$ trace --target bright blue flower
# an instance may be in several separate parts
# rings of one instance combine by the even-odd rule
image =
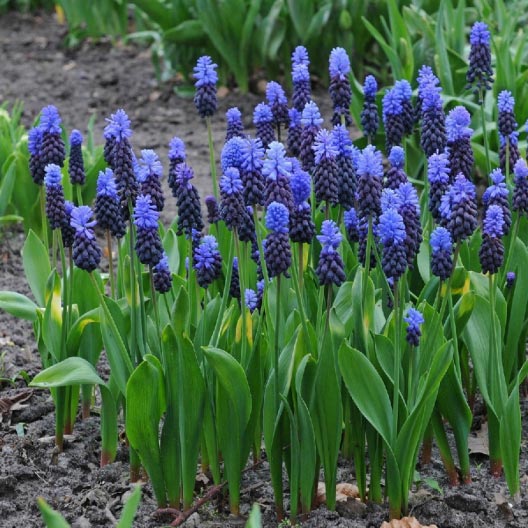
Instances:
[[[278,233],[288,233],[289,213],[287,207],[282,204],[278,202],[272,202],[267,208],[265,221],[266,223],[266,228],[271,231]]]
[[[154,272],[157,273],[161,272],[170,273],[169,263],[167,255],[164,253],[158,264],[155,265],[153,269]]]
[[[256,172],[261,171],[264,163],[264,149],[262,145],[262,141],[258,138],[254,139],[249,138],[244,141],[242,148],[241,168],[248,172]]]
[[[476,200],[476,192],[474,184],[467,179],[464,175],[460,173],[456,177],[454,181],[442,198],[440,206],[440,213],[446,220],[450,220],[452,210],[454,205],[464,201],[470,202]]]
[[[242,192],[243,188],[243,184],[241,179],[240,174],[238,169],[234,167],[228,167],[224,172],[220,180],[219,185],[222,193],[229,196],[238,193]]]
[[[498,98],[498,112],[513,112],[515,103],[515,101],[511,91],[504,90],[499,93]]]
[[[338,150],[334,144],[333,137],[332,133],[326,129],[322,129],[317,133],[314,144],[312,148],[315,154],[315,162],[319,163],[323,160],[330,159],[334,159],[338,154]]]
[[[517,131],[513,131],[508,137],[510,145],[511,146],[518,146],[518,140],[519,134]],[[502,148],[505,144],[505,138],[500,132],[499,134],[500,145]]]
[[[435,228],[431,235],[430,239],[430,243],[432,250],[433,254],[439,252],[451,252],[453,244],[450,232],[445,228],[440,226]]]
[[[383,119],[385,123],[388,115],[399,115],[403,112],[403,108],[401,103],[401,99],[394,89],[389,89],[385,94],[382,101],[382,107]]]
[[[372,75],[368,75],[364,80],[363,91],[365,98],[372,99],[373,99],[377,96],[376,95],[378,88],[376,79]]]
[[[388,159],[392,167],[399,169],[404,167],[405,159],[405,152],[403,148],[399,146],[392,146]]]
[[[149,195],[138,195],[134,210],[134,223],[138,228],[151,230],[158,229],[158,223],[159,213],[156,209]]]
[[[330,77],[333,78],[337,77],[343,79],[348,76],[351,70],[350,65],[350,60],[347,53],[344,49],[340,47],[336,47],[330,52],[329,67]]]
[[[311,101],[306,104],[302,112],[301,122],[303,126],[314,126],[319,127],[323,122],[319,109],[315,102]]]
[[[176,171],[176,175],[175,179],[179,186],[185,187],[189,188],[192,184],[190,184],[190,180],[194,177],[194,173],[191,167],[185,163],[180,163],[177,167]]]
[[[241,122],[241,117],[242,115],[240,111],[237,107],[232,107],[226,111],[226,120],[228,124],[238,123]]]
[[[257,292],[256,292],[252,289],[247,288],[246,290],[245,288],[245,295],[244,295],[246,307],[252,312],[257,308],[258,304],[258,299]]]
[[[505,178],[501,170],[498,168],[491,172],[490,177],[493,183],[485,191],[482,197],[483,204],[487,204],[491,200],[505,198],[507,199],[509,195],[509,192],[505,182]]]
[[[37,156],[39,155],[42,143],[42,138],[43,132],[40,127],[34,127],[29,130],[28,137],[28,147],[29,153],[33,156]]]
[[[393,190],[389,188],[384,188],[381,197],[381,208],[383,212],[387,211],[390,209],[398,210],[401,204],[400,196]]]
[[[415,208],[415,209],[419,215],[419,206],[419,200],[417,192],[413,185],[409,182],[399,185],[397,190],[397,194],[401,203],[401,205],[407,208]]]
[[[406,317],[404,317],[404,321],[408,324],[406,338],[409,343],[413,346],[419,346],[419,339],[421,335],[421,331],[420,327],[425,321],[423,315],[417,310],[413,308],[409,308],[408,312]]]
[[[406,80],[399,80],[395,82],[394,91],[399,97],[401,101],[410,101],[412,96],[412,89],[410,83]]]
[[[316,236],[318,240],[324,248],[330,249],[331,248],[335,250],[338,248],[343,238],[336,223],[332,220],[326,220],[322,222],[321,230],[321,234]]]
[[[442,109],[442,99],[440,95],[439,90],[431,83],[429,83],[424,86],[421,94],[422,98],[422,107],[423,111],[438,109]]]
[[[62,179],[62,174],[61,169],[58,165],[50,164],[45,167],[45,172],[44,183],[47,188],[51,187],[61,185]]]
[[[197,270],[209,270],[215,267],[219,253],[218,248],[218,243],[216,239],[213,235],[206,235],[201,240],[194,253],[194,268]]]
[[[295,67],[295,65],[302,64],[308,66],[310,62],[307,49],[303,46],[297,46],[292,54],[292,63]]]
[[[170,140],[169,147],[169,152],[168,156],[170,160],[174,159],[181,160],[185,160],[186,158],[185,145],[182,139],[178,137],[174,137]]]
[[[520,158],[516,163],[514,167],[515,182],[518,183],[525,181],[528,177],[528,166],[526,162],[523,158]]]
[[[349,158],[353,158],[353,153],[354,147],[348,130],[345,125],[336,125],[332,130],[332,138],[335,149],[337,149],[337,155]]]
[[[77,146],[81,145],[83,141],[83,137],[80,131],[76,129],[73,129],[70,135],[69,141],[71,146]]]
[[[218,80],[218,76],[216,71],[217,65],[213,63],[211,57],[207,56],[201,56],[198,60],[196,65],[193,70],[193,77],[197,80],[194,86],[199,87],[207,85],[212,85],[216,84]]]
[[[39,127],[41,128],[44,133],[53,134],[60,134],[61,132],[60,123],[61,125],[61,119],[58,111],[56,107],[52,105],[48,105],[42,109]]]
[[[406,234],[405,227],[402,216],[394,209],[388,209],[380,215],[377,229],[377,233],[383,245],[387,245],[402,244],[406,238]]]
[[[507,272],[506,277],[506,283],[508,288],[512,288],[515,282],[516,276],[515,272]]]
[[[96,238],[93,232],[93,228],[96,224],[96,220],[91,220],[93,215],[92,210],[89,206],[81,206],[79,207],[74,207],[71,213],[70,225],[75,229],[77,233],[82,233],[86,238],[91,239]]]
[[[131,123],[126,113],[123,109],[118,109],[111,117],[106,119],[108,123],[104,131],[104,136],[106,139],[113,138],[118,142],[120,142],[131,137],[132,133],[131,128]]]
[[[108,168],[107,167],[104,171],[100,171],[98,177],[97,181],[96,190],[97,196],[107,196],[115,200],[118,198],[116,183],[114,177],[112,169]]]
[[[484,224],[483,231],[486,234],[492,237],[499,238],[504,234],[504,226],[505,228],[504,215],[503,210],[501,206],[495,204],[488,206],[486,213],[483,224]]]
[[[361,152],[358,158],[357,169],[358,176],[367,175],[379,178],[383,178],[383,172],[382,155],[380,151],[376,149],[376,147],[372,145],[367,145]]]
[[[276,180],[279,174],[285,175],[289,178],[291,175],[292,167],[292,163],[287,159],[284,144],[274,141],[269,146],[266,152],[266,158],[263,165],[263,175],[270,180]]]
[[[291,108],[288,110],[289,120],[289,128],[293,128],[302,126],[301,125],[301,120],[302,114],[295,108]]]
[[[287,104],[287,99],[284,90],[280,84],[274,81],[269,81],[266,86],[266,98],[270,106],[276,103],[281,104]]]
[[[465,107],[461,106],[457,106],[450,111],[446,117],[446,123],[447,141],[452,142],[467,138],[471,138],[473,131],[469,126],[471,122],[471,116]]]
[[[273,114],[270,106],[265,103],[260,103],[254,108],[253,120],[255,124],[266,123],[273,121]]]
[[[149,176],[153,175],[161,179],[163,168],[158,156],[153,150],[149,149],[143,149],[141,152],[141,157],[138,162],[139,167],[137,179],[142,184]]]
[[[225,172],[227,168],[232,167],[240,168],[242,163],[243,157],[243,150],[246,144],[246,140],[238,136],[234,136],[226,142],[222,150],[221,155],[221,163],[222,171]]]
[[[431,184],[446,184],[449,180],[449,158],[446,152],[432,154],[428,159],[428,179]]]
[[[483,22],[478,21],[474,23],[471,29],[470,36],[470,43],[473,47],[473,45],[481,44],[487,46],[490,44],[490,40],[491,36],[487,24]]]
[[[297,83],[310,80],[310,76],[308,68],[305,64],[298,64],[293,67],[292,74],[292,82]]]
[[[425,88],[429,85],[431,85],[438,91],[442,90],[438,85],[441,83],[434,73],[431,67],[426,65],[424,65],[420,68],[417,79],[418,87],[418,93],[420,98],[423,98],[422,93]]]
[[[310,175],[299,167],[294,171],[290,181],[290,185],[294,202],[298,206],[304,202],[309,198],[311,191],[311,179]]]
[[[356,210],[353,207],[348,210],[344,212],[344,223],[347,230],[347,231],[356,230],[358,229],[358,218]]]

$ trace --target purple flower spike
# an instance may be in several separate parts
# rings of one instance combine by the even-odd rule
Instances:
[[[301,169],[295,171],[291,178],[290,184],[295,205],[298,206],[307,201],[310,195],[311,191],[311,179],[309,174]]]
[[[450,142],[456,141],[465,138],[471,138],[473,131],[469,126],[471,122],[471,116],[465,107],[461,106],[457,106],[449,112],[446,118],[446,122],[447,140]]]
[[[273,113],[271,107],[265,103],[260,103],[254,108],[253,119],[256,129],[256,135],[262,142],[264,148],[267,148],[270,143],[274,141],[275,137],[275,134],[273,126]]]
[[[425,320],[421,312],[413,308],[409,308],[407,315],[404,320],[407,324],[406,341],[412,346],[418,346],[420,341],[421,333],[421,326],[425,321]]]
[[[339,152],[334,142],[334,137],[331,132],[325,129],[321,129],[317,134],[313,148],[315,155],[315,160],[316,164],[317,164],[324,160],[333,159],[337,156]]]
[[[105,129],[105,137],[112,137],[118,143],[130,138],[132,134],[130,119],[123,109],[118,109],[115,113],[111,115],[110,119],[107,119],[108,124]]]
[[[375,100],[376,95],[378,88],[377,82],[374,76],[368,75],[364,81],[363,90],[365,99]]]
[[[519,214],[528,215],[528,167],[526,161],[522,158],[517,161],[514,167],[514,181],[513,200],[512,209],[519,212]]]
[[[349,127],[351,123],[350,109],[351,99],[351,89],[349,80],[350,68],[350,61],[346,51],[342,48],[334,48],[331,53],[329,62],[330,80],[329,91],[333,104],[333,111],[332,123],[334,126],[342,123]]]
[[[350,60],[347,53],[343,48],[337,47],[332,50],[330,56],[329,65],[329,69],[330,77],[333,78],[337,77],[343,79],[350,74],[351,69],[350,66]]]
[[[47,105],[49,106],[44,107],[41,112],[40,127],[45,134],[61,134],[61,119],[58,111],[56,107],[52,105]]]
[[[382,268],[387,278],[391,278],[396,282],[404,273],[407,267],[407,258],[405,244],[406,234],[405,225],[402,216],[394,209],[389,209],[381,214],[377,228],[377,233],[383,246],[382,259]]]
[[[218,76],[216,70],[217,66],[209,56],[203,56],[198,59],[197,64],[193,71],[193,75],[196,80],[195,84],[196,90],[194,98],[194,103],[199,115],[203,118],[212,116],[216,112],[217,106],[217,99],[216,84],[218,80]]]
[[[217,65],[212,61],[211,57],[207,56],[201,56],[198,60],[196,65],[193,70],[193,75],[196,80],[195,85],[197,87],[201,87],[207,85],[215,85],[218,80],[218,75],[216,71]]]
[[[97,268],[101,259],[102,253],[97,243],[93,229],[97,222],[91,218],[93,216],[91,208],[87,206],[74,207],[71,213],[70,224],[75,230],[73,246],[73,258],[74,262],[77,267],[86,271],[91,272]]]
[[[450,233],[446,228],[440,226],[435,228],[430,237],[431,253],[431,269],[432,273],[443,281],[447,280],[451,275],[453,271],[453,242]]]
[[[310,62],[307,49],[303,46],[297,46],[292,54],[292,64],[293,66],[301,64],[304,65],[309,66]]]
[[[206,288],[215,280],[220,276],[222,261],[220,253],[218,250],[218,244],[215,237],[211,235],[207,235],[202,238],[200,243],[194,251],[194,262],[193,266],[196,271],[197,279],[198,283],[201,287]]]
[[[266,158],[263,164],[263,174],[267,179],[276,180],[280,174],[289,177],[291,176],[292,166],[291,162],[286,157],[286,152],[282,143],[276,142],[272,142],[266,152]]]
[[[225,172],[230,167],[234,167],[240,170],[243,160],[243,155],[245,146],[247,141],[241,137],[235,136],[226,142],[221,153],[221,163],[222,171]]]
[[[346,278],[344,270],[344,265],[341,257],[337,250],[342,240],[342,236],[336,223],[331,220],[326,220],[322,223],[321,232],[317,237],[322,246],[316,273],[318,277],[320,285],[328,285],[335,284],[338,286],[342,284]]]
[[[472,86],[479,99],[479,104],[483,104],[483,94],[486,90],[490,90],[493,79],[493,71],[491,67],[491,49],[490,44],[491,36],[488,28],[486,24],[482,22],[476,22],[471,29],[470,38],[470,42],[471,46],[469,58],[469,66],[466,77],[468,84],[468,88]]]
[[[266,214],[266,228],[271,231],[278,233],[288,233],[288,227],[289,213],[287,208],[283,204],[276,202],[272,202],[268,207]]]
[[[227,126],[226,135],[226,142],[232,138],[238,136],[242,137],[244,130],[242,120],[242,115],[240,111],[236,106],[227,110],[226,115]]]
[[[70,150],[68,171],[72,185],[78,184],[79,185],[83,185],[86,180],[84,163],[82,151],[82,147],[83,135],[77,130],[73,130],[70,135]]]
[[[272,202],[268,207],[266,214],[266,226],[270,231],[265,240],[264,251],[264,255],[268,272],[270,277],[274,277],[286,273],[291,263],[291,250],[288,237],[289,213],[288,209],[283,204],[276,202]]]
[[[266,98],[271,108],[275,124],[288,123],[288,101],[283,88],[280,84],[274,81],[270,81],[266,87]]]

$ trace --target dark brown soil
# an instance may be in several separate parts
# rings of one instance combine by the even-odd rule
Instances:
[[[208,153],[204,125],[197,116],[191,100],[175,96],[172,85],[156,86],[148,51],[109,42],[86,43],[76,50],[64,50],[61,44],[66,31],[49,15],[8,14],[0,18],[0,47],[2,67],[0,77],[0,102],[20,99],[25,103],[24,124],[30,125],[44,105],[52,103],[58,106],[67,129],[78,128],[84,132],[91,113],[97,114],[96,131],[100,138],[105,117],[121,106],[130,114],[134,128],[133,144],[136,149],[153,148],[165,159],[169,139],[176,134],[186,140],[189,162],[195,169],[197,184],[203,197],[211,188],[208,172]],[[97,415],[76,424],[73,436],[67,440],[64,453],[57,456],[53,449],[53,405],[48,392],[35,390],[23,408],[3,415],[0,423],[0,528],[43,526],[35,500],[41,495],[75,527],[113,526],[130,491],[126,449],[121,444],[116,463],[99,469],[99,420]],[[433,463],[421,471],[421,478],[437,481],[441,494],[424,484],[416,485],[411,498],[412,513],[424,524],[436,523],[440,528],[466,528],[495,527],[524,528],[528,525],[528,456],[526,442],[527,404],[523,402],[524,433],[521,458],[522,494],[518,501],[510,506],[504,479],[491,479],[487,459],[475,459],[472,469],[473,484],[450,489],[437,453],[433,450]],[[17,378],[14,384],[0,382],[0,398],[11,397],[25,390],[25,382],[19,374],[25,371],[31,379],[40,369],[40,360],[33,339],[32,325],[0,311],[0,377]],[[378,527],[388,514],[387,507],[350,501],[338,505],[337,512],[330,512],[322,506],[301,524],[308,527]],[[17,228],[0,234],[0,289],[29,293],[23,274],[20,252],[24,236]],[[247,516],[252,503],[260,503],[265,526],[276,526],[273,510],[273,497],[265,460],[258,468],[246,471],[243,478],[242,515]],[[186,526],[222,527],[243,525],[243,521],[229,517],[226,501],[216,501],[205,506],[187,522]],[[249,130],[253,106],[263,97],[228,93],[220,102],[220,112],[213,122],[217,151],[224,134],[223,111],[236,104],[242,110]],[[153,518],[155,507],[150,484],[143,485],[143,499],[134,525],[140,528],[161,526],[171,520]],[[338,481],[353,482],[354,478],[350,462],[340,461]],[[175,215],[175,206],[169,198],[163,221],[170,223]],[[316,100],[321,103],[324,115],[328,116],[329,106],[324,93],[316,94]]]

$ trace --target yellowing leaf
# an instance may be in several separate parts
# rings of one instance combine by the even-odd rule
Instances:
[[[249,310],[245,310],[246,324],[246,337],[249,344],[251,347],[253,344],[252,320],[251,314]],[[236,335],[235,337],[236,343],[240,343],[241,339],[242,331],[242,315],[238,319],[236,329]]]

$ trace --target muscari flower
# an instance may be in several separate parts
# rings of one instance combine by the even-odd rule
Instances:
[[[516,277],[516,276],[515,272],[507,272],[506,275],[506,284],[507,288],[511,289],[514,285]]]
[[[240,111],[237,107],[233,107],[228,109],[226,113],[226,120],[227,124],[226,135],[225,141],[227,142],[232,138],[238,136],[243,138],[243,133],[244,129],[242,121],[242,115]]]
[[[118,238],[122,238],[126,231],[126,226],[122,215],[115,181],[112,169],[108,168],[99,172],[96,188],[96,195],[94,207],[95,216],[100,227],[105,230],[109,230],[112,235]]]
[[[382,179],[383,175],[382,158],[381,153],[373,145],[369,145],[362,150],[358,158],[357,175],[358,173],[358,189],[357,193],[358,211],[359,216],[364,218],[377,217],[381,211],[381,207],[380,203],[382,191]]]
[[[514,184],[512,205],[512,209],[520,214],[528,215],[528,167],[526,161],[523,159],[519,159],[514,167]]]
[[[462,106],[457,106],[449,112],[446,118],[447,148],[451,172],[450,173],[452,180],[459,173],[463,173],[466,178],[470,179],[474,161],[473,150],[471,144],[471,138],[473,131],[470,127],[471,117],[468,111]]]
[[[250,313],[253,313],[258,307],[258,295],[256,291],[252,289],[246,288],[244,297],[246,306],[250,311]]]
[[[140,190],[141,194],[150,196],[157,210],[161,212],[164,206],[164,201],[165,201],[161,184],[161,180],[163,168],[158,156],[153,150],[147,149],[141,150],[141,157],[138,163],[139,167],[138,174],[138,181],[140,185]]]
[[[304,171],[299,166],[295,167],[290,182],[294,204],[289,220],[289,226],[290,238],[292,242],[303,243],[311,243],[315,233],[315,226],[312,219],[311,208],[308,202],[311,191],[311,179],[308,173]]]
[[[218,247],[218,243],[215,237],[211,235],[208,235],[203,237],[194,252],[194,262],[193,267],[196,271],[197,280],[200,287],[207,288],[215,280],[220,276],[222,263],[222,259]]]
[[[414,125],[414,111],[411,100],[412,94],[412,89],[410,83],[406,80],[400,80],[396,81],[393,89],[399,97],[402,108],[402,119],[404,126],[404,133],[407,135],[412,133]]]
[[[449,186],[450,179],[449,174],[449,158],[446,152],[434,154],[428,158],[428,167],[429,195],[428,208],[436,222],[441,222],[440,206],[443,195],[445,194]]]
[[[301,113],[305,106],[311,99],[311,91],[310,76],[307,64],[297,64],[293,66],[292,73],[293,90],[292,95],[292,101],[294,109]]]
[[[212,195],[205,196],[205,203],[207,210],[207,220],[210,225],[216,224],[220,219],[220,213],[218,203],[216,197]]]
[[[343,124],[350,127],[351,121],[350,111],[351,97],[351,90],[349,76],[351,70],[349,56],[343,48],[337,47],[331,51],[329,62],[329,68],[330,78],[329,91],[333,104],[333,110],[332,125]]]
[[[417,310],[413,308],[409,308],[407,315],[404,320],[407,324],[406,339],[408,343],[412,346],[418,346],[420,341],[421,333],[421,326],[425,321],[422,313]]]
[[[71,201],[65,200],[65,221],[61,227],[61,234],[64,247],[72,248],[74,240],[75,233],[75,229],[70,225],[71,219],[71,214],[75,206]]]
[[[136,205],[134,209],[134,224],[136,227],[136,240],[135,249],[140,262],[145,265],[154,266],[159,262],[163,255],[163,248],[158,229],[158,225],[159,213],[156,209],[149,195],[139,195],[136,201]]]
[[[363,108],[361,114],[361,126],[365,135],[371,138],[375,136],[379,125],[379,120],[378,109],[375,100],[378,87],[375,79],[372,75],[368,75],[365,79],[363,87],[364,99]]]
[[[154,288],[158,293],[163,294],[167,293],[171,289],[172,285],[172,275],[169,267],[168,258],[164,252],[159,262],[153,267],[153,280]]]
[[[243,191],[243,186],[238,169],[231,167],[224,172],[219,183],[221,196],[222,200],[220,206],[221,217],[224,221],[229,230],[237,229],[241,225],[244,214],[245,207],[242,193]]]
[[[443,281],[447,280],[452,274],[454,265],[453,260],[453,244],[451,235],[446,228],[440,226],[435,228],[430,237],[431,253],[431,269],[432,273]]]
[[[84,162],[82,152],[82,144],[83,138],[81,133],[77,130],[73,130],[70,135],[70,149],[68,169],[71,184],[85,185],[85,173]]]
[[[301,112],[294,108],[289,109],[289,121],[287,141],[288,149],[289,153],[293,156],[300,156],[301,142],[302,129],[301,120]]]
[[[498,96],[498,128],[500,133],[505,137],[510,136],[511,133],[515,131],[518,125],[515,119],[514,108],[515,103],[514,98],[511,92],[507,90],[502,90]]]
[[[442,152],[447,142],[445,121],[446,117],[442,107],[442,99],[436,86],[430,83],[423,87],[422,98],[422,117],[421,140],[421,145],[427,157],[437,152]]]
[[[193,75],[196,80],[195,84],[196,90],[194,98],[194,104],[200,116],[203,118],[213,116],[217,109],[217,91],[216,84],[218,80],[218,76],[216,70],[217,66],[209,56],[201,56],[198,60],[196,65],[193,70]]]
[[[60,167],[54,164],[48,164],[45,168],[45,173],[44,182],[46,193],[46,204],[45,208],[48,221],[51,229],[59,229],[66,223],[65,201],[62,183],[62,175]]]
[[[279,202],[283,204],[291,211],[293,207],[293,200],[290,182],[292,167],[292,163],[286,157],[285,147],[280,142],[272,142],[266,152],[266,156],[263,166],[263,174],[266,179],[265,202],[266,207],[273,202]]]
[[[344,223],[347,235],[350,242],[354,243],[359,241],[358,220],[357,214],[355,208],[352,207],[344,212]]]
[[[75,233],[73,245],[73,261],[77,267],[88,272],[94,271],[100,263],[102,253],[97,243],[93,229],[96,224],[96,220],[92,220],[92,211],[90,207],[86,206],[74,207],[71,213],[70,225],[75,229]]]
[[[228,167],[233,167],[240,169],[242,163],[243,155],[243,151],[246,141],[243,137],[235,136],[226,142],[222,150],[221,155],[221,166],[223,173]]]
[[[518,145],[518,135],[519,135],[517,131],[513,131],[510,135],[506,137],[499,133],[500,146],[499,153],[500,167],[503,172],[506,172],[506,163],[507,155],[506,157],[507,150],[509,155],[508,158],[509,162],[508,167],[508,172],[510,172],[512,167],[514,167],[517,162],[521,157]]]
[[[240,294],[241,296],[240,288],[239,267],[238,262],[238,258],[234,256],[232,264],[232,270],[230,286],[229,291],[229,296],[238,300],[240,300]]]
[[[403,109],[400,96],[395,89],[390,89],[384,95],[382,103],[382,113],[386,137],[386,149],[389,153],[393,145],[401,145],[402,143],[405,132],[405,126],[403,117]]]
[[[338,248],[342,240],[342,236],[336,223],[331,220],[325,220],[322,225],[321,232],[317,237],[322,246],[316,271],[320,285],[329,285],[334,284],[339,286],[346,280],[343,261],[338,251]]]
[[[288,235],[289,213],[288,208],[280,202],[272,202],[268,207],[266,213],[266,226],[269,232],[265,240],[264,252],[264,256],[269,276],[274,277],[282,274],[286,274],[291,262],[291,250]]]
[[[261,139],[247,138],[242,147],[240,170],[240,174],[244,187],[243,194],[246,205],[264,205],[264,196],[265,180],[262,172],[264,160],[264,150]]]
[[[304,46],[300,45],[293,50],[291,58],[292,63],[292,67],[297,65],[302,64],[309,67],[310,62],[308,52]]]
[[[357,178],[354,159],[358,156],[358,149],[354,147],[347,128],[343,125],[336,125],[332,131],[332,139],[334,147],[337,151],[336,162],[338,169],[337,175],[338,201],[340,205],[347,209],[353,206],[355,201],[355,194],[357,186]]]
[[[418,87],[417,91],[418,95],[415,108],[415,122],[422,120],[422,104],[424,93],[431,89],[431,87],[439,92],[441,92],[440,82],[434,73],[431,67],[423,64],[419,70],[417,78]]]
[[[397,193],[399,200],[398,212],[402,217],[404,222],[406,233],[405,245],[406,249],[408,266],[412,270],[414,260],[419,250],[422,239],[422,230],[420,218],[420,209],[418,196],[415,188],[409,181],[399,186]]]
[[[336,205],[338,202],[339,189],[338,188],[339,168],[336,161],[338,151],[334,143],[334,139],[332,133],[325,129],[321,129],[317,134],[313,147],[315,155],[315,167],[313,173],[314,187],[316,202],[318,203],[326,201],[328,205]]]
[[[501,238],[504,234],[504,227],[505,229],[503,210],[500,206],[495,204],[488,207],[485,216],[483,224],[483,234],[482,243],[479,252],[479,259],[481,264],[482,272],[485,273],[495,274],[503,264],[504,260],[504,246]]]
[[[483,104],[483,95],[486,90],[490,90],[493,80],[493,71],[491,65],[491,51],[490,44],[491,36],[487,25],[483,22],[475,22],[470,33],[470,46],[469,65],[466,77],[467,81],[467,87],[473,87],[474,92],[478,95],[478,99],[479,104]]]
[[[43,133],[41,127],[35,127],[30,129],[28,135],[28,148],[30,156],[29,159],[29,167],[31,176],[35,184],[42,185],[44,180],[45,172],[45,166],[42,161],[40,153],[41,152],[42,138]]]
[[[496,205],[500,206],[503,212],[504,231],[504,235],[508,234],[512,222],[509,201],[509,191],[505,182],[505,178],[500,169],[494,169],[490,175],[492,183],[483,194],[482,199],[485,208],[485,212],[491,205]]]
[[[315,156],[312,148],[317,134],[323,121],[318,106],[312,101],[308,102],[302,111],[301,122],[303,126],[301,137],[300,158],[303,169],[311,173],[315,163]]]
[[[39,127],[42,132],[42,136],[39,155],[42,163],[44,167],[49,164],[54,164],[60,167],[64,166],[65,154],[65,146],[61,136],[61,119],[58,111],[56,107],[52,105],[48,105],[42,109]]]
[[[266,99],[272,111],[274,121],[277,128],[281,124],[288,124],[288,102],[284,90],[280,84],[274,81],[267,82],[266,91]]]
[[[391,166],[390,166],[385,175],[384,187],[396,190],[402,184],[407,183],[408,179],[404,166],[405,164],[405,154],[404,149],[400,146],[393,146],[388,157]]]
[[[405,244],[406,235],[405,226],[402,216],[398,213],[396,209],[388,208],[380,215],[377,227],[377,233],[383,248],[381,266],[387,278],[393,278],[395,284],[404,273],[407,267],[407,258]]]
[[[186,160],[185,143],[178,137],[173,137],[169,144],[169,154],[168,152],[169,163],[168,184],[171,189],[173,197],[177,197],[177,183],[176,178],[177,170],[177,166]]]
[[[266,103],[260,103],[254,108],[253,120],[256,130],[256,135],[261,141],[264,148],[267,149],[270,143],[275,140],[275,133],[273,125],[273,119],[274,121],[272,110]]]
[[[204,228],[201,212],[201,206],[199,194],[196,188],[190,181],[194,176],[192,168],[185,163],[181,163],[177,168],[175,180],[177,185],[177,201],[178,213],[177,236],[183,233],[190,238],[193,229],[200,231]]]

